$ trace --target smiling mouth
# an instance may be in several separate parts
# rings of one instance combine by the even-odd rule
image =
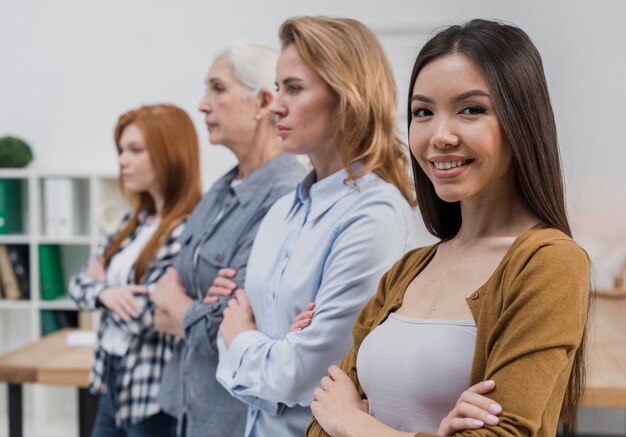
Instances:
[[[471,161],[469,160],[460,160],[458,161],[432,162],[434,163],[432,163],[435,168],[439,170],[447,170],[455,168],[460,167]]]

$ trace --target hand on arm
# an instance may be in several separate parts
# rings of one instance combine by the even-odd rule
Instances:
[[[293,322],[288,331],[289,333],[299,331],[307,327],[311,324],[312,319],[314,315],[314,311],[316,304],[312,302],[305,306],[305,308],[295,317]]]
[[[223,268],[218,271],[218,276],[216,276],[211,286],[208,290],[207,295],[203,302],[206,304],[212,304],[218,301],[222,297],[229,297],[237,288],[237,283],[232,280],[237,274],[237,271],[232,268]]]
[[[223,337],[226,347],[229,347],[234,338],[238,335],[246,331],[257,329],[254,317],[253,310],[246,293],[243,289],[238,289],[235,294],[234,298],[229,300],[228,305],[224,310],[223,315],[224,318],[218,330]]]
[[[187,294],[181,279],[178,273],[173,267],[169,267],[164,275],[158,281],[155,288],[150,294],[150,298],[155,305],[167,314],[172,323],[176,326],[176,330],[182,332],[183,319],[187,308],[192,300]]]
[[[144,286],[132,284],[120,287],[112,287],[102,290],[98,296],[98,299],[102,305],[116,313],[124,322],[128,322],[132,317],[136,317],[141,311],[143,308],[143,304],[136,299],[136,294],[147,294],[147,290]]]
[[[440,436],[450,436],[459,431],[482,428],[485,425],[497,425],[499,420],[496,415],[501,414],[502,408],[500,405],[484,395],[495,388],[495,382],[491,380],[487,380],[474,385],[462,393],[452,411],[442,420],[437,434]]]
[[[96,256],[91,262],[88,267],[86,274],[91,277],[97,281],[105,282],[106,278],[106,272],[104,268],[104,258],[101,256]]]
[[[184,337],[184,333],[181,326],[175,323],[175,321],[170,317],[168,313],[159,308],[155,308],[154,313],[154,321],[155,327],[158,331],[174,335],[178,337]]]

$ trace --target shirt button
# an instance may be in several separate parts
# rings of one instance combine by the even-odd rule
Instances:
[[[477,300],[479,298],[479,294],[476,292],[475,292],[471,294],[470,297],[473,300]]]
[[[232,376],[231,374],[231,378],[235,379],[234,378],[236,377],[237,373],[237,371],[233,371]]]
[[[215,260],[219,262],[221,262],[223,258],[224,257],[220,254],[219,254],[215,256]]]

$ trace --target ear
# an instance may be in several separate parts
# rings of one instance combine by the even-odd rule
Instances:
[[[269,109],[271,105],[274,100],[274,95],[271,91],[266,88],[261,88],[258,92],[256,97],[257,101],[258,108],[257,113],[263,117],[269,114]]]

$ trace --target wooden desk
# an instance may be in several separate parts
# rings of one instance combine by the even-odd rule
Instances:
[[[583,405],[590,407],[615,408],[626,408],[626,298],[616,298],[598,297],[595,301],[595,307],[592,313],[592,323],[589,338],[589,369],[587,385],[587,393]]]
[[[55,385],[70,385],[78,388],[79,394],[78,402],[79,416],[79,435],[82,437],[90,434],[97,406],[97,399],[87,391],[90,370],[93,359],[93,348],[86,346],[67,346],[66,337],[70,329],[65,329],[45,337],[38,341],[0,357],[0,381],[8,382],[9,390],[9,437],[21,437],[23,432],[22,409],[22,385],[26,383],[39,383]]]

